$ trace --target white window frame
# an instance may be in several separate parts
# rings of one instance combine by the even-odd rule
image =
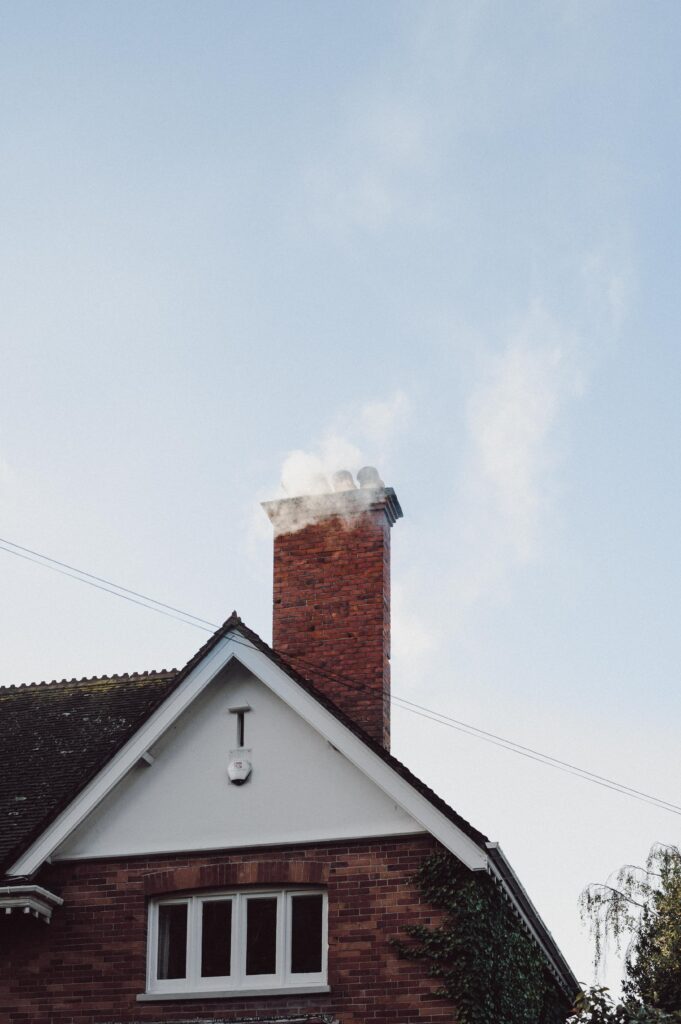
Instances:
[[[327,985],[328,945],[328,900],[325,890],[306,888],[238,890],[204,892],[155,898],[150,901],[148,911],[147,960],[147,980],[146,993],[149,997],[162,998],[166,996],[177,998],[209,993],[228,995],[278,991],[326,989]],[[292,939],[292,901],[295,896],[317,895],[322,897],[322,928],[321,971],[313,973],[291,973]],[[247,906],[250,899],[277,899],[276,970],[271,975],[246,975]],[[232,901],[231,972],[230,976],[201,977],[202,945],[202,908],[205,902]],[[158,979],[159,909],[162,905],[187,905],[187,941],[185,978]]]

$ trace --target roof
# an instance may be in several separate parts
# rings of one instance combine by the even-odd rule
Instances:
[[[177,671],[138,674],[34,684],[0,689],[0,875],[65,807],[135,731],[173,687]]]
[[[237,632],[278,665],[478,845],[484,850],[487,838],[464,819],[308,681],[298,673],[233,613],[182,669],[47,682],[0,689],[0,873],[13,863],[93,778],[195,666],[230,632]]]
[[[489,857],[491,845],[485,835],[475,828],[291,666],[233,613],[181,669],[46,682],[0,689],[0,876],[27,850],[136,733],[156,709],[175,691],[189,674],[226,636],[240,636],[272,661],[346,727]],[[519,901],[555,958],[566,970],[559,973],[575,981],[559,950],[521,888],[517,893],[513,875],[504,870],[502,879],[514,897]],[[500,853],[491,860],[500,868]]]

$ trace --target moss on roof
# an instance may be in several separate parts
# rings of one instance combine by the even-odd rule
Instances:
[[[176,670],[34,684],[0,689],[0,869],[7,868],[12,862],[137,729],[154,708],[170,691],[178,674]]]

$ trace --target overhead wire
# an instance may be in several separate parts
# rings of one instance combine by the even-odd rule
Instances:
[[[606,780],[601,776],[575,766],[574,770],[558,759],[540,752],[532,753],[513,741],[498,741],[486,735],[482,735],[485,731],[473,726],[467,729],[448,721],[438,711],[430,714],[403,705],[400,697],[394,697],[394,702],[404,710],[426,719],[448,727],[521,756],[588,782],[595,784],[662,810],[681,815],[681,806],[632,788],[614,780]]]
[[[442,724],[451,725],[467,729],[490,741],[504,744],[509,748],[515,748],[515,752],[536,755],[556,764],[556,766],[576,771],[588,776],[592,780],[615,785],[635,795],[661,803],[681,813],[681,805],[666,801],[634,788],[582,768],[579,766],[536,750],[519,743],[429,708],[399,696],[395,696],[395,700],[404,706],[404,710],[412,710],[437,716],[442,720]]]
[[[390,701],[404,710],[443,725],[448,726],[473,737],[578,777],[654,805],[681,815],[681,805],[668,801],[560,759],[458,719],[393,694]],[[307,663],[317,675],[354,690],[363,689],[360,684],[354,683],[328,669],[320,668],[314,663],[297,654],[295,660]]]
[[[681,805],[668,801],[519,743],[395,694],[391,701],[403,710],[422,718],[453,729],[544,765],[672,813],[681,815]],[[87,571],[1,537],[0,549],[6,552],[131,603],[206,632],[213,633],[220,626],[208,620]],[[365,689],[362,685],[321,667],[298,655],[296,660],[310,665],[316,674],[355,691]],[[235,642],[250,648],[250,643],[234,638]]]
[[[0,537],[0,549],[61,574],[122,598],[127,595],[140,599],[133,603],[149,608],[149,602],[157,607],[149,609],[159,611],[161,609],[179,614],[168,616],[183,621],[192,620],[203,628],[210,627],[213,631],[219,626],[183,610],[165,603],[96,575],[6,539]]]

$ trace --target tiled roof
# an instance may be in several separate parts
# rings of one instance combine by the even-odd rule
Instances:
[[[35,684],[0,689],[0,869],[9,866],[128,739],[172,688],[177,670]]]

